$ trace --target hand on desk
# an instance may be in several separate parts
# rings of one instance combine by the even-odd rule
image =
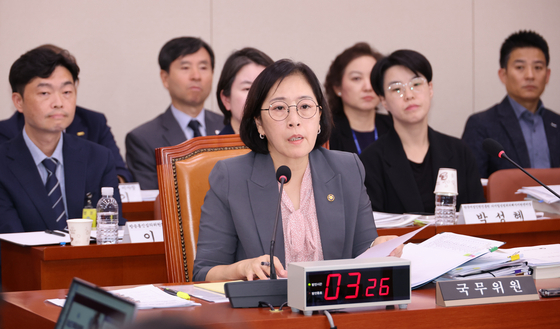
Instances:
[[[255,258],[243,260],[230,265],[219,265],[211,268],[206,277],[206,281],[231,280],[241,280],[246,279],[250,281],[257,278],[263,280],[267,280],[270,274],[270,268],[269,264],[270,259],[270,255],[263,255]],[[274,257],[274,263],[276,270],[277,277],[287,278],[287,272],[277,257]]]
[[[388,235],[386,236],[380,236],[375,239],[372,245],[373,246],[377,245],[390,240],[399,237],[395,235]],[[405,245],[401,244],[391,252],[389,256],[401,257],[403,250],[404,246]]]

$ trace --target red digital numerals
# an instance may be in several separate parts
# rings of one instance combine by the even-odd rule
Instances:
[[[328,274],[326,281],[326,287],[324,295],[324,300],[335,300],[339,298],[340,289],[340,285],[342,277],[340,273],[333,274]],[[353,294],[349,294],[343,298],[348,299],[354,299],[358,297],[361,278],[361,272],[352,272],[347,275],[356,281],[354,283],[350,283],[346,285],[347,291],[353,291]],[[370,285],[366,288],[365,293],[365,297],[371,297],[375,296],[374,292],[377,286],[377,278],[367,279]],[[389,294],[389,287],[386,282],[391,278],[386,277],[385,278],[381,278],[378,293],[381,296],[385,296]],[[334,295],[331,293],[332,296],[329,296],[329,289],[336,289]],[[336,281],[336,286],[333,284],[331,288],[331,281]]]

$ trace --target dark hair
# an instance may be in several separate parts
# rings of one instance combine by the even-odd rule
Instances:
[[[35,78],[46,78],[50,77],[55,69],[59,66],[63,66],[69,71],[72,76],[74,83],[78,81],[78,77],[80,69],[72,58],[66,51],[58,53],[46,47],[39,47],[26,52],[12,64],[9,75],[9,81],[13,92],[17,92],[23,97],[25,87],[29,82]]]
[[[245,66],[251,63],[257,64],[266,67],[275,62],[270,57],[263,52],[257,49],[249,47],[246,47],[231,54],[226,61],[222,70],[217,86],[216,94],[219,107],[224,116],[224,124],[226,125],[230,124],[232,113],[225,108],[220,96],[221,92],[223,91],[224,96],[229,97],[231,94],[231,87],[239,71]]]
[[[215,61],[214,54],[210,46],[200,38],[188,37],[179,37],[169,41],[164,45],[160,51],[158,59],[159,65],[162,70],[169,72],[169,67],[173,61],[184,56],[195,53],[202,47],[206,49],[209,54],[211,61],[211,68],[214,70]]]
[[[394,66],[404,66],[413,72],[418,75],[423,75],[430,83],[432,79],[432,68],[430,63],[425,56],[413,50],[398,50],[386,57],[378,61],[374,66],[371,73],[370,80],[375,93],[380,96],[385,96],[383,84],[384,84],[384,80],[385,72],[390,68]]]
[[[242,140],[253,152],[267,154],[269,153],[267,139],[259,139],[259,133],[254,119],[261,117],[261,109],[266,98],[271,89],[277,82],[281,82],[288,76],[300,74],[307,80],[317,100],[318,105],[322,107],[322,113],[320,119],[321,134],[318,134],[314,149],[318,148],[329,140],[331,130],[333,125],[330,110],[322,92],[320,83],[314,73],[306,64],[299,62],[294,62],[288,59],[282,59],[269,66],[255,79],[249,92],[245,106],[242,120],[240,126],[240,136]]]
[[[58,54],[61,54],[68,58],[69,60],[73,62],[77,65],[77,62],[74,56],[70,54],[67,50],[52,44],[44,44],[34,49],[49,49],[53,51]]]
[[[375,50],[368,44],[364,42],[360,42],[346,49],[334,59],[328,71],[324,84],[326,97],[333,115],[339,115],[343,113],[343,104],[342,100],[334,91],[334,87],[340,87],[342,83],[342,79],[346,68],[350,62],[359,57],[366,56],[371,56],[377,61],[383,58],[383,55]]]
[[[512,51],[518,48],[535,48],[540,49],[543,53],[545,57],[546,61],[546,66],[548,67],[550,58],[548,45],[546,41],[542,36],[537,33],[533,31],[526,31],[522,30],[511,35],[505,40],[501,47],[500,52],[500,67],[505,69],[509,60]]]

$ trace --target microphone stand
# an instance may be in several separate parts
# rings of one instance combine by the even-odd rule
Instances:
[[[277,279],[274,263],[274,252],[276,236],[277,232],[278,220],[281,214],[281,201],[283,190],[284,183],[286,182],[286,179],[283,175],[280,179],[280,191],[277,206],[276,216],[273,231],[273,233],[270,245],[270,279],[273,280]]]
[[[560,195],[559,195],[546,185],[532,175],[519,165],[507,156],[505,152],[502,151],[500,157],[504,157],[506,159],[514,165],[521,170],[527,175],[537,182],[550,192],[555,196],[560,199]]]

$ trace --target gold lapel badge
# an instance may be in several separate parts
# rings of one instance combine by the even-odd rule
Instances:
[[[77,133],[77,136],[81,136],[85,135],[85,132],[81,131]]]
[[[327,199],[329,202],[333,202],[335,200],[335,196],[332,194],[328,194]]]

